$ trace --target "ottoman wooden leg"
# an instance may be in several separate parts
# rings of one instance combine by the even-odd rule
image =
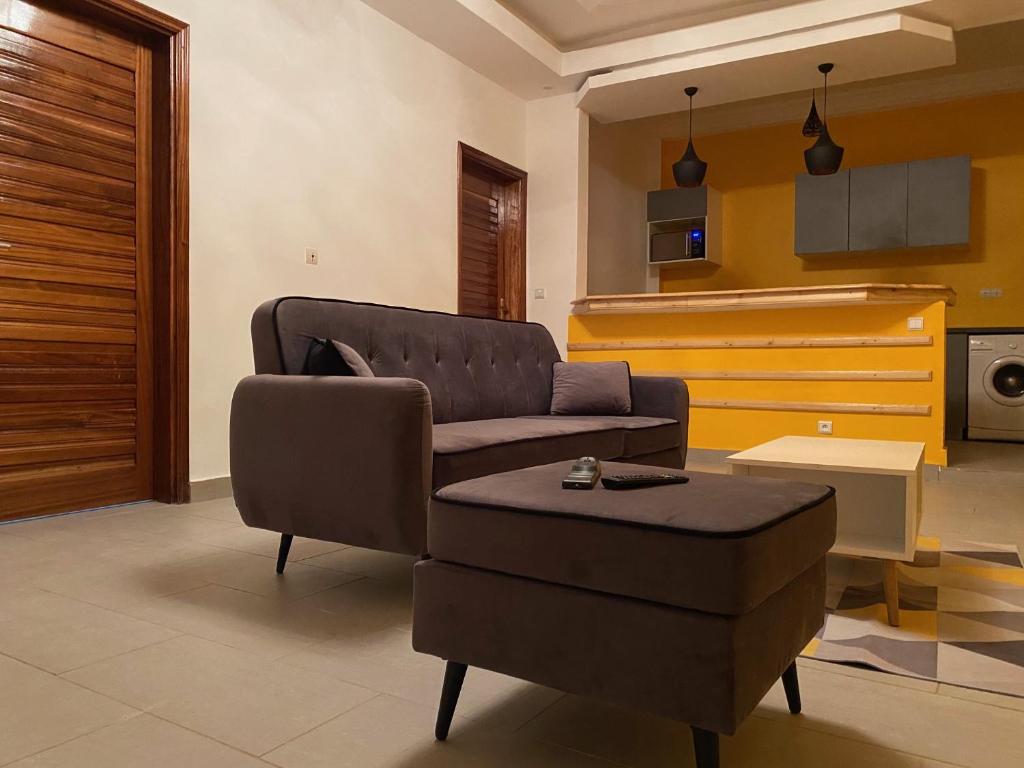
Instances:
[[[899,594],[898,575],[896,562],[892,560],[887,560],[883,562],[884,571],[883,580],[884,593],[887,607],[888,621],[891,626],[898,627],[900,624]]]
[[[438,714],[435,727],[435,738],[440,741],[446,740],[467,670],[467,665],[452,661],[448,661],[446,666]]]
[[[718,734],[691,725],[697,768],[719,768],[719,738]]]
[[[789,709],[792,714],[800,714],[801,710],[801,701],[799,687],[796,660],[783,672],[782,679]]]

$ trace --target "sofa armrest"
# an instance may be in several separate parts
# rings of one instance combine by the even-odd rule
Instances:
[[[242,380],[236,388],[231,407],[230,442],[231,477],[235,502],[247,525],[290,534],[391,551],[420,555],[425,547],[426,503],[431,487],[432,451],[432,422],[429,392],[420,381],[402,378],[319,377],[272,375],[253,375]]]
[[[632,383],[633,414],[639,416],[670,418],[679,422],[681,430],[681,462],[680,467],[685,466],[687,447],[689,398],[687,385],[682,379],[670,377],[633,376]]]

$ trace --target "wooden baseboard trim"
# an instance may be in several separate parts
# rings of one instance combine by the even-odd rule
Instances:
[[[825,337],[792,337],[673,339],[626,340],[602,342],[577,342],[568,344],[568,352],[601,351],[696,349],[726,349],[730,348],[745,349],[847,347],[903,347],[932,346],[934,337],[928,335],[917,336]]]
[[[927,416],[931,415],[931,405],[882,404],[839,402],[819,402],[736,400],[695,399],[690,401],[691,408],[750,410],[853,413],[880,415]]]
[[[648,370],[640,371],[634,370],[632,375],[655,376],[669,376],[689,380],[758,380],[781,381],[931,381],[933,376],[931,371],[923,370],[815,370],[800,371],[792,370],[769,371],[725,370],[716,371],[710,370]]]

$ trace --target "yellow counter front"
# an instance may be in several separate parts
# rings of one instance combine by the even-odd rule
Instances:
[[[628,360],[634,373],[678,376],[688,383],[691,400],[689,445],[695,449],[742,450],[784,435],[817,435],[819,421],[831,421],[834,436],[924,442],[926,463],[946,466],[944,434],[946,307],[955,303],[955,292],[944,286],[889,284],[856,285],[587,297],[576,301],[569,322],[569,359],[575,361]]]

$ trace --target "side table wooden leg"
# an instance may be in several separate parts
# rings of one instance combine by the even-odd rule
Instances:
[[[888,616],[888,621],[891,626],[897,627],[900,625],[899,600],[899,590],[897,568],[896,560],[887,560],[882,562],[884,570],[883,577],[883,584]]]

